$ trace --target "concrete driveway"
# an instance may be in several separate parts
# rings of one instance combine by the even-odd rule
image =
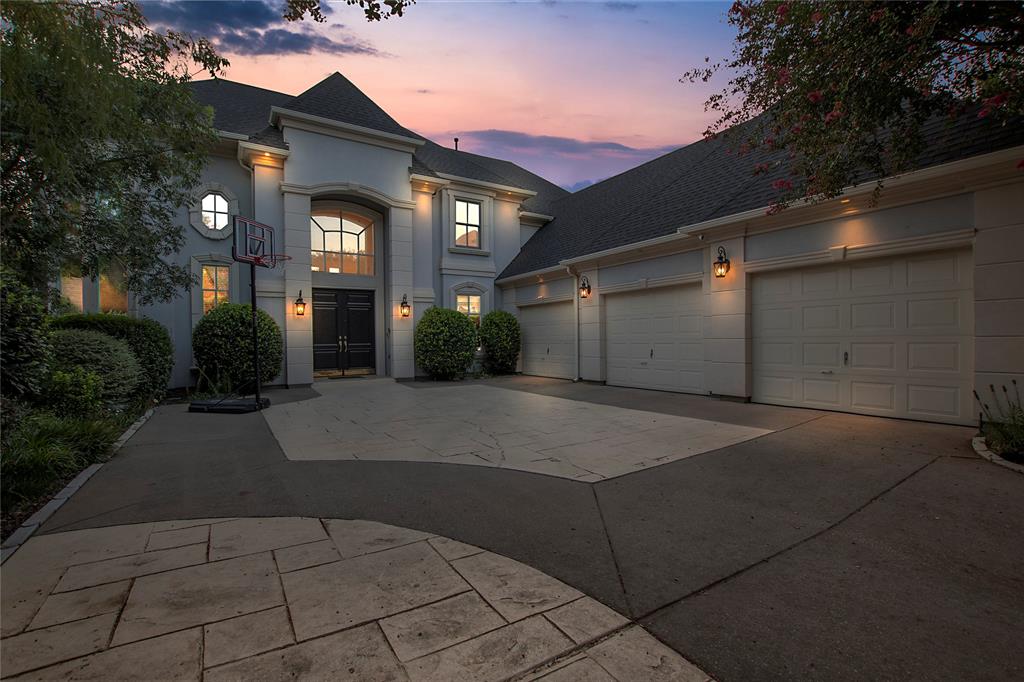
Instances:
[[[604,480],[732,445],[772,432],[768,429],[577,401],[565,398],[518,392],[481,384],[434,386],[428,395],[388,379],[367,378],[320,382],[315,388],[319,397],[273,406],[263,413],[286,457],[298,461],[325,460],[412,461],[483,466],[539,473],[588,482]]]
[[[968,445],[971,429],[717,401],[696,397],[529,378],[513,378],[455,386],[427,384],[393,386],[429,404],[442,391],[485,388],[533,398],[552,397],[575,402],[698,419],[770,431],[755,438],[594,483],[490,466],[458,466],[432,461],[294,461],[287,458],[262,415],[192,415],[181,406],[166,406],[43,527],[45,533],[119,524],[203,517],[297,516],[372,520],[452,538],[522,562],[596,599],[633,620],[717,679],[1010,679],[1024,676],[1016,634],[1024,629],[1024,589],[1019,558],[1024,555],[1024,477],[976,458]],[[309,391],[271,394],[277,405],[317,397]]]

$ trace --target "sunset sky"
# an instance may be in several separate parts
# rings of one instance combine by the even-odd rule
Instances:
[[[143,7],[153,23],[210,37],[231,62],[226,78],[296,95],[334,71],[342,72],[404,126],[449,147],[454,136],[460,137],[460,149],[512,160],[570,189],[610,176],[698,138],[710,119],[702,110],[707,88],[677,82],[684,70],[701,64],[705,56],[722,57],[728,55],[734,31],[725,23],[726,3],[666,2],[468,2],[420,0],[401,18],[370,24],[358,8],[333,2],[325,24],[282,22],[277,2],[253,0],[245,2],[147,2]]]

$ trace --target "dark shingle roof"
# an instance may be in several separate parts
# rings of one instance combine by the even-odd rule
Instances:
[[[533,236],[498,277],[508,277],[556,266],[561,261],[670,234],[682,227],[771,205],[780,193],[771,183],[788,175],[784,164],[770,174],[754,175],[755,164],[785,159],[784,153],[757,152],[741,155],[731,150],[736,144],[721,137],[699,141],[553,202],[549,211],[556,218]],[[942,116],[930,120],[923,127],[925,147],[913,167],[920,169],[1001,149],[1024,144],[1024,121],[1012,121],[1002,125],[991,119],[980,119],[973,110],[952,121]],[[856,180],[863,183],[876,177],[867,171]]]
[[[566,190],[531,172],[511,162],[447,148],[428,141],[414,154],[414,172],[429,174],[446,173],[444,174],[535,191],[537,195],[526,200],[522,205],[525,210],[548,215],[553,202],[569,194]]]
[[[280,130],[269,124],[271,107],[279,107],[424,141],[413,156],[412,172],[426,175],[447,174],[535,191],[538,195],[523,202],[525,210],[548,214],[552,202],[568,194],[564,189],[510,162],[444,148],[401,126],[343,75],[335,73],[298,95],[294,96],[222,79],[191,82],[193,94],[198,101],[212,107],[215,112],[215,127],[223,131],[247,135],[253,142],[283,148],[287,147]]]
[[[286,109],[322,117],[382,132],[418,139],[422,138],[399,124],[349,80],[339,73],[335,72],[310,88],[281,106]]]
[[[210,106],[214,109],[214,127],[221,131],[250,135],[263,131],[268,127],[271,106],[282,106],[294,97],[287,94],[256,87],[223,79],[192,81],[191,86],[194,98],[201,103]]]

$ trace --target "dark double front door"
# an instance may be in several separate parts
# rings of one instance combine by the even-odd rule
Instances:
[[[313,337],[314,371],[337,370],[357,370],[371,374],[375,368],[374,307],[374,292],[358,290],[313,289]]]

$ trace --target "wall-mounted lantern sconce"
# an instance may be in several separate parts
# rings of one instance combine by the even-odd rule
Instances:
[[[579,286],[579,290],[580,298],[585,299],[590,297],[591,291],[591,286],[588,277],[584,274],[580,279]]]
[[[411,313],[411,307],[407,299],[407,295],[403,294],[402,300],[400,304],[400,313],[401,317],[406,318],[410,317]]]
[[[294,302],[294,310],[296,316],[304,316],[305,312],[306,304],[302,297],[302,292],[300,289],[299,295]]]
[[[726,249],[722,246],[718,246],[718,258],[713,264],[713,272],[715,277],[720,278],[725,277],[730,268],[730,262],[727,256]]]

